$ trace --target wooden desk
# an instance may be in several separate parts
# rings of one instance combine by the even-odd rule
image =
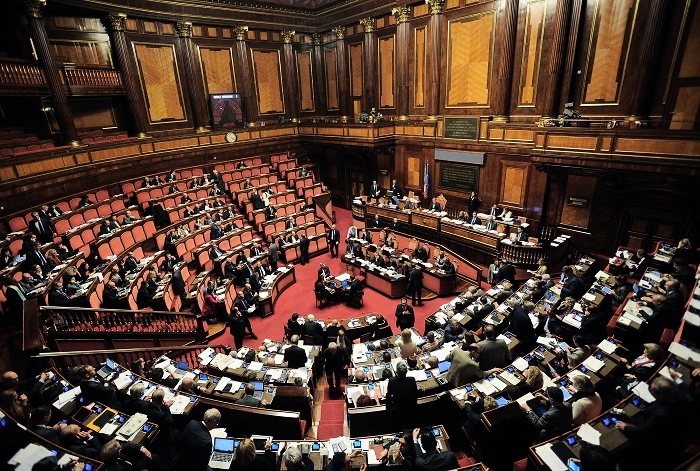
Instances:
[[[406,277],[402,275],[397,276],[380,272],[378,268],[371,269],[369,264],[364,260],[356,258],[351,258],[346,255],[342,255],[341,260],[354,275],[364,275],[367,286],[391,298],[397,298],[401,297],[405,294],[407,281]]]
[[[480,244],[493,249],[497,248],[499,241],[506,235],[504,234],[493,233],[486,231],[479,231],[467,225],[462,224],[458,224],[452,221],[441,221],[441,230],[446,233],[460,238],[467,239],[471,242],[476,244]]]

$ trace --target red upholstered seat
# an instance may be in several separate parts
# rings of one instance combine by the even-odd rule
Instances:
[[[525,471],[527,470],[528,458],[524,458],[520,460],[515,462],[513,466],[513,471]]]

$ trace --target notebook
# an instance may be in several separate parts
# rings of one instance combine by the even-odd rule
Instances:
[[[255,394],[254,392],[253,396],[255,399],[262,400],[263,396],[264,388],[264,383],[261,381],[254,381],[253,384],[255,388]]]
[[[212,468],[221,469],[229,469],[234,456],[235,440],[228,438],[214,438],[213,451],[208,465]]]

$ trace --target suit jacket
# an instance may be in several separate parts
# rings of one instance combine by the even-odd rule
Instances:
[[[45,439],[55,444],[60,444],[60,435],[59,431],[47,426],[38,425],[31,428],[31,431],[35,433]]]
[[[309,249],[310,243],[310,239],[305,235],[303,235],[300,241],[300,248],[301,252],[306,252],[307,254]]]
[[[264,202],[263,202],[261,197],[256,193],[254,193],[250,198],[250,202],[252,203],[254,211],[255,210],[264,209]]]
[[[512,283],[516,282],[515,281],[516,272],[515,268],[511,265],[506,263],[500,267],[497,273],[495,278],[497,282],[504,280],[508,280]]]
[[[207,471],[213,443],[209,431],[202,421],[195,420],[191,420],[184,429],[182,437],[182,443],[181,450],[176,461],[175,469],[186,471]]]
[[[239,399],[234,403],[236,404],[254,407],[261,407],[262,403],[260,399],[257,399],[250,395],[245,395],[241,398]]]
[[[563,433],[571,428],[573,420],[572,407],[565,403],[560,405],[552,405],[542,416],[538,417],[532,410],[528,412],[527,417],[533,425],[539,432],[539,440],[541,441]]]
[[[496,230],[497,226],[496,222],[494,221],[487,221],[485,225],[486,230]]]
[[[121,404],[117,399],[115,391],[110,387],[106,386],[98,380],[81,380],[80,385],[82,394],[88,402],[97,401],[110,407],[117,410],[124,410]]]
[[[439,212],[442,210],[440,203],[436,201],[435,203],[431,202],[430,207],[429,205],[429,210],[433,210]]]
[[[51,289],[48,296],[49,305],[54,306],[60,306],[64,307],[72,305],[72,301],[70,297],[63,291],[59,291],[58,289]]]
[[[284,355],[284,362],[288,362],[287,363],[288,368],[297,368],[302,367],[306,364],[307,358],[306,351],[302,348],[296,345],[292,345],[285,350]]]
[[[518,306],[512,311],[510,325],[508,330],[518,338],[518,340],[524,343],[522,351],[532,348],[529,346],[534,346],[535,339],[534,337],[535,333],[533,324],[528,315],[521,306]]]
[[[323,266],[325,267],[320,267],[318,270],[318,277],[324,276],[322,277],[326,278],[324,277],[328,277],[331,275],[330,270],[327,266]]]
[[[450,384],[456,387],[478,380],[484,377],[484,372],[475,361],[471,358],[470,354],[459,347],[455,347],[447,356],[446,359],[451,362],[451,366],[447,372],[445,378]]]
[[[313,337],[313,341],[315,345],[322,345],[324,342],[324,334],[321,325],[316,322],[311,322],[307,321],[303,326],[303,333],[305,336],[309,336]]]
[[[363,287],[361,282],[357,279],[354,279],[350,284],[349,295],[353,295],[362,291]]]
[[[340,233],[338,229],[333,229],[329,232],[328,237],[328,242],[329,244],[338,245],[340,241]]]
[[[125,402],[124,407],[126,412],[131,414],[140,413],[147,415],[149,421],[157,424],[162,428],[171,428],[174,423],[170,410],[166,407],[162,408],[151,402],[139,398],[135,398]]]
[[[379,185],[372,185],[370,189],[370,195],[373,196],[378,196],[380,189]]]
[[[390,424],[399,426],[399,429],[403,429],[405,424],[411,425],[410,422],[416,406],[418,397],[416,381],[413,377],[393,377],[388,380],[386,399],[386,408],[389,413],[389,420]]]
[[[415,323],[415,316],[413,307],[409,305],[404,306],[403,304],[400,304],[396,307],[395,314],[397,318],[396,325],[399,329],[404,330],[402,329],[413,327]]]
[[[423,274],[421,270],[415,268],[410,271],[409,276],[408,284],[413,290],[417,290],[422,288],[423,284]]]
[[[276,264],[279,259],[278,249],[277,245],[273,242],[268,245],[268,258],[269,262],[275,266],[276,266]]]
[[[451,451],[440,453],[436,450],[426,453],[417,452],[417,455],[415,463],[415,471],[446,471],[458,468],[460,467],[455,454]]]
[[[321,356],[326,374],[340,372],[347,363],[349,359],[348,351],[342,346],[337,346],[336,354],[334,356],[328,347],[322,352]]]
[[[486,339],[477,343],[481,347],[479,365],[482,370],[489,370],[493,368],[503,368],[511,362],[511,354],[505,341],[501,339]]]
[[[561,298],[570,297],[577,299],[583,295],[585,290],[585,286],[582,280],[578,277],[574,275],[570,275],[567,279],[562,286],[561,291]]]
[[[297,226],[296,222],[293,220],[287,220],[285,223],[285,229],[291,229]]]

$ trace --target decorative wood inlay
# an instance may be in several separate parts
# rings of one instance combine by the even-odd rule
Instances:
[[[597,136],[571,136],[547,135],[547,148],[558,148],[578,150],[583,150],[594,151],[596,148],[598,139]]]
[[[253,50],[252,53],[254,74],[256,87],[258,98],[258,108],[260,114],[275,113],[284,113],[283,91],[280,62],[279,51]]]
[[[416,188],[421,187],[421,174],[422,170],[421,165],[421,157],[407,156],[407,183],[408,187]]]
[[[212,94],[229,93],[236,90],[232,52],[230,48],[216,48],[200,47],[199,50],[206,94]]]
[[[582,105],[613,104],[618,102],[626,67],[629,50],[635,24],[638,4],[638,0],[596,0],[587,53],[587,60],[584,86],[582,93]]]
[[[491,11],[462,19],[450,21],[448,32],[447,85],[447,107],[485,107],[489,105],[489,88],[491,77],[493,50],[496,26],[496,11]]]
[[[296,55],[298,72],[298,83],[300,98],[301,111],[314,111],[315,109],[313,90],[314,85],[313,78],[312,60],[311,51],[297,51]]]
[[[394,107],[394,79],[395,63],[394,36],[384,37],[379,39],[379,72],[380,92],[379,101],[380,107],[389,108]]]
[[[533,0],[528,2],[527,8],[520,76],[519,106],[534,106],[536,101],[536,94],[538,83],[546,14],[546,0]]]
[[[176,120],[185,120],[185,114],[177,67],[174,45],[162,45],[138,43],[133,43],[137,61],[142,86],[146,100],[150,121],[154,123]]]
[[[691,25],[686,42],[682,60],[678,75],[679,78],[683,78],[700,77],[700,58],[698,52],[700,49],[700,9],[696,6]]]
[[[527,181],[527,167],[519,166],[510,166],[506,163],[503,163],[502,186],[502,193],[501,200],[504,204],[513,205],[518,207],[522,207],[526,193]]]
[[[679,87],[669,129],[678,130],[692,130],[699,115],[700,107],[700,86],[688,86],[684,87]]]
[[[415,66],[414,73],[414,106],[418,108],[425,106],[426,55],[426,27],[415,28],[415,41],[414,62]]]
[[[357,44],[349,46],[350,62],[350,85],[351,95],[355,97],[361,97],[363,94],[363,73],[362,50],[362,44]]]
[[[327,49],[324,51],[326,72],[327,105],[328,110],[337,110],[339,106],[338,82],[337,77],[337,62],[336,51],[334,47],[333,49]]]

